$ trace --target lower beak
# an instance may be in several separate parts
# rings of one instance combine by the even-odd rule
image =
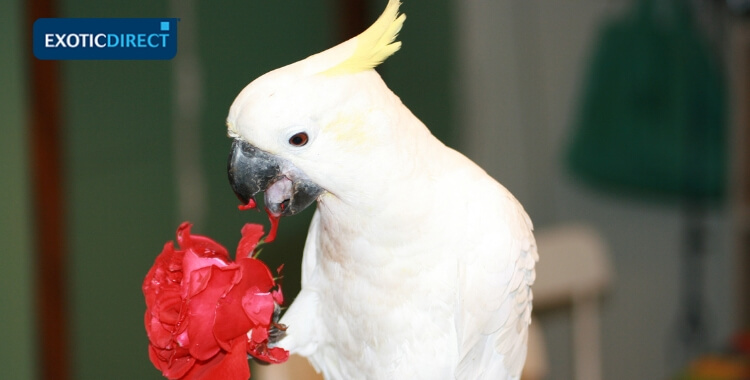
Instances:
[[[263,151],[242,140],[234,139],[228,161],[228,177],[232,189],[243,204],[247,204],[259,191],[265,191],[264,201],[267,209],[273,214],[279,216],[287,216],[297,214],[314,202],[323,191],[323,189],[308,179],[302,173],[287,162],[273,155]]]

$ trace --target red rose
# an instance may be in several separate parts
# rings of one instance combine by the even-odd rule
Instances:
[[[167,243],[143,282],[143,290],[147,306],[145,324],[149,339],[149,355],[153,364],[169,379],[198,379],[247,380],[250,376],[247,353],[267,362],[284,362],[290,353],[280,348],[268,348],[268,334],[275,306],[283,301],[280,290],[267,266],[251,256],[263,234],[263,226],[251,224],[244,225],[235,263],[231,261],[225,248],[207,237],[190,234],[191,224],[183,223],[177,230],[177,239],[180,249],[175,249],[173,242]]]

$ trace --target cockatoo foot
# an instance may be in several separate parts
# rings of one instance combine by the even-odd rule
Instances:
[[[269,331],[269,343],[274,344],[283,338],[287,329],[286,325],[279,323],[280,316],[281,312],[281,308],[278,304],[274,303],[274,311],[273,313]]]

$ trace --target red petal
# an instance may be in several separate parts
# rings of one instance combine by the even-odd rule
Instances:
[[[262,292],[268,292],[274,285],[273,277],[268,267],[260,260],[251,258],[244,259],[236,261],[242,267],[242,281],[248,286],[255,286]]]
[[[162,366],[162,374],[166,377],[170,379],[181,379],[193,368],[197,361],[192,357],[187,355],[177,356],[173,351],[171,359],[161,365],[166,366],[166,368]]]
[[[271,324],[271,319],[274,309],[274,303],[273,298],[270,293],[248,293],[243,297],[242,302],[243,307],[246,314],[254,324],[261,326],[267,327]]]
[[[284,300],[281,284],[276,284],[276,289],[271,292],[273,299],[277,304],[282,305]]]
[[[207,237],[199,235],[193,235],[191,238],[191,245],[190,249],[194,250],[199,255],[203,257],[208,257],[217,258],[225,261],[229,261],[229,257],[227,249],[213,240]]]
[[[251,337],[251,342],[255,344],[265,345],[269,342],[267,342],[269,334],[267,326],[258,326],[252,330]]]
[[[247,204],[243,205],[238,205],[238,209],[242,211],[247,210],[253,209],[257,207],[257,204],[255,200],[256,199],[250,198]]]
[[[173,336],[179,328],[180,324],[184,318],[182,300],[177,292],[167,292],[159,295],[156,299],[155,304],[148,308],[144,318],[146,330],[150,341],[159,347],[167,347]]]
[[[166,362],[162,360],[159,354],[159,349],[158,349],[152,345],[149,345],[148,350],[149,358],[152,363],[158,370],[163,371],[163,368],[166,368]]]
[[[253,326],[250,320],[244,312],[241,302],[241,295],[237,294],[234,290],[221,300],[216,312],[216,322],[213,328],[213,334],[221,348],[228,351],[232,341],[246,334]]]
[[[224,247],[208,237],[200,235],[191,235],[191,230],[192,224],[185,222],[179,226],[177,233],[177,239],[181,249],[184,250],[192,249],[198,256],[208,258],[217,258],[225,261],[229,261],[228,251]]]
[[[171,285],[169,273],[169,267],[172,260],[176,253],[172,242],[165,243],[165,245],[161,253],[156,258],[152,266],[144,279],[142,286],[142,290],[146,299],[147,306],[153,305],[155,302],[156,295],[162,287]]]
[[[233,268],[228,267],[226,268],[210,267],[210,277],[204,290],[188,300],[189,315],[188,316],[188,334],[190,341],[190,354],[194,356],[199,360],[206,360],[217,354],[220,348],[213,332],[216,319],[216,311],[218,304],[220,298],[224,296],[233,284],[238,269],[233,264]],[[197,271],[193,275],[200,275]]]
[[[251,355],[257,359],[270,363],[283,363],[288,359],[290,354],[289,351],[279,347],[268,348],[266,343],[261,344],[257,344],[249,340],[248,345],[247,353]]]
[[[267,267],[259,260],[247,258],[238,261],[242,274],[242,278],[226,295],[219,303],[216,312],[216,323],[214,327],[214,334],[221,347],[225,349],[231,340],[244,335],[257,323],[251,320],[245,309],[245,298],[257,292],[267,292],[273,285],[273,280]]]
[[[270,231],[266,237],[265,236],[264,242],[269,243],[275,240],[276,235],[278,230],[278,225],[280,217],[281,216],[274,216],[267,207],[266,210],[267,215],[268,213],[270,224],[271,222],[271,227]]]
[[[179,324],[183,301],[179,293],[173,292],[161,294],[153,308],[154,314],[164,323],[174,325]]]
[[[250,372],[246,352],[246,341],[242,339],[236,339],[229,352],[221,352],[215,356],[206,361],[200,361],[195,364],[190,372],[186,374],[182,380],[246,380],[250,378]]]
[[[264,233],[263,225],[257,224],[246,223],[241,230],[242,237],[238,245],[236,256],[237,259],[243,258],[251,256],[253,251]]]
[[[190,242],[190,235],[192,224],[188,222],[182,222],[178,228],[177,233],[177,239],[178,243],[183,250],[186,246],[190,245],[189,240]]]
[[[215,267],[226,267],[230,265],[229,260],[225,260],[213,257],[213,258],[200,257],[196,252],[191,249],[185,253],[183,263],[184,278],[189,280],[189,284],[182,283],[183,289],[182,296],[186,299],[189,295],[193,295],[203,290],[201,286],[206,284],[201,281],[199,277],[194,278],[194,272],[201,270],[202,268]]]
[[[212,268],[216,268],[216,266],[208,266],[191,271],[187,282],[183,284],[183,298],[187,299],[196,296],[200,293],[205,290],[211,277],[212,272]]]
[[[172,339],[172,332],[167,329],[164,326],[158,318],[150,313],[147,313],[146,327],[147,331],[147,335],[151,344],[161,348],[164,348],[168,346]]]
[[[280,347],[274,347],[269,349],[268,348],[268,353],[264,360],[270,363],[283,363],[288,359],[290,355],[289,351],[286,350]]]

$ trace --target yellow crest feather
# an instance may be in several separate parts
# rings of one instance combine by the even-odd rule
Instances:
[[[401,41],[395,41],[406,17],[405,14],[398,14],[400,4],[400,0],[389,0],[385,9],[378,19],[366,30],[354,38],[357,44],[353,54],[335,66],[324,71],[323,74],[332,75],[347,73],[354,73],[371,69],[377,66],[401,48]]]

